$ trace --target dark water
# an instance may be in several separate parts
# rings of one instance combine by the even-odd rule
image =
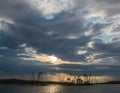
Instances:
[[[44,86],[28,86],[30,85],[26,86],[10,85],[0,85],[0,93],[120,93],[120,85],[114,84],[113,85],[111,84],[107,85],[101,85],[85,86],[60,86],[58,85],[54,86],[56,85]]]

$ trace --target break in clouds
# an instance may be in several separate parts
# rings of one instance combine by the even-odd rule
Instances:
[[[28,73],[33,71],[54,72],[60,72],[72,74],[72,73],[77,74],[87,73],[91,73],[95,75],[99,74],[108,75],[119,75],[120,57],[120,1],[118,0],[60,0],[0,0],[0,73]]]

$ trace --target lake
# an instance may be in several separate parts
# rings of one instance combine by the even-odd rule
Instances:
[[[105,84],[107,85],[103,84],[105,85],[100,85],[84,86],[61,86],[57,85],[41,86],[29,86],[31,85],[24,86],[20,85],[22,86],[18,85],[0,85],[0,93],[120,93],[120,85],[118,84]]]

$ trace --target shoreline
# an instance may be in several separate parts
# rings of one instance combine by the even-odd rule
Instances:
[[[120,81],[110,81],[103,83],[89,83],[83,84],[85,83],[79,84],[72,83],[62,82],[58,82],[44,81],[37,81],[33,80],[35,81],[30,80],[26,80],[16,79],[0,79],[0,85],[3,84],[11,84],[24,85],[37,85],[42,86],[53,85],[57,85],[70,86],[88,86],[102,84],[120,84]]]

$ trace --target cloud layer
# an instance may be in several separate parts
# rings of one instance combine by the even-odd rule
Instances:
[[[83,73],[92,73],[96,75],[96,73],[106,75],[119,75],[120,57],[120,29],[119,31],[120,25],[120,1],[118,0],[86,0],[43,0],[45,1],[37,0],[10,0],[12,1],[6,0],[0,0],[0,59],[0,72],[9,73],[26,73],[34,71],[41,71],[60,72],[80,74]],[[56,62],[57,64],[53,63],[50,56],[54,55],[57,59]]]

